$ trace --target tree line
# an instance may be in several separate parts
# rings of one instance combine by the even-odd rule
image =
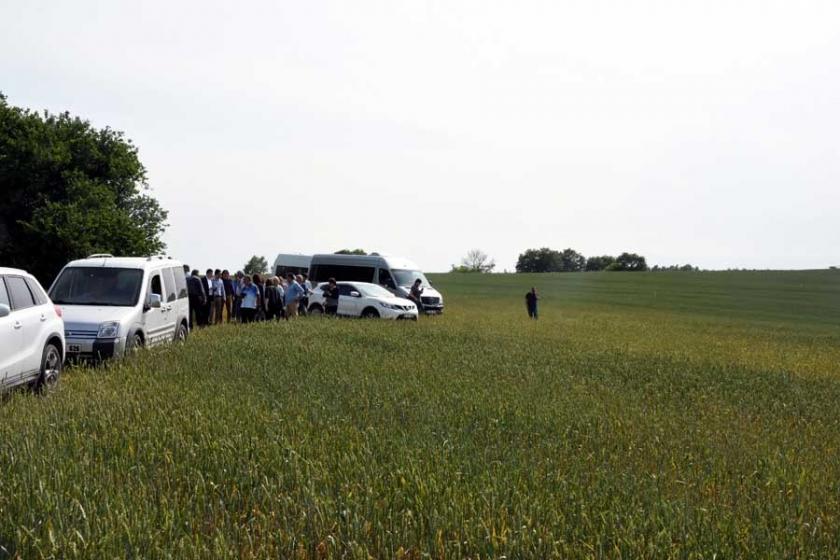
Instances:
[[[634,253],[624,252],[617,256],[606,255],[586,257],[580,253],[570,248],[559,251],[544,247],[537,249],[529,249],[519,255],[516,266],[516,271],[522,273],[545,272],[573,272],[596,271],[645,271],[649,270],[645,257]]]

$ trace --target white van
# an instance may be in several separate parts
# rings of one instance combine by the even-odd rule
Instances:
[[[312,257],[308,278],[315,284],[328,281],[332,277],[338,281],[357,282],[367,282],[380,285],[400,297],[407,298],[412,285],[419,278],[423,289],[422,301],[424,313],[437,314],[443,313],[444,305],[442,296],[431,284],[416,264],[403,258],[372,253],[371,255],[355,255],[317,254]]]
[[[301,274],[308,273],[312,256],[299,254],[281,254],[275,258],[273,270],[274,275],[285,278],[288,273],[296,274]]]
[[[96,361],[121,356],[135,349],[175,340],[185,340],[189,331],[189,305],[186,277],[181,262],[160,257],[115,257],[103,254],[67,263],[50,288],[49,294],[54,303],[62,309],[65,326],[67,358],[87,359]]]

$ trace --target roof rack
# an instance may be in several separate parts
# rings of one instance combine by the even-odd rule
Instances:
[[[98,253],[90,255],[86,258],[90,259],[101,258],[113,258],[115,257],[111,254],[105,253]]]

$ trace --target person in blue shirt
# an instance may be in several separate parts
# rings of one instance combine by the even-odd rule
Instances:
[[[242,323],[252,323],[255,317],[260,298],[259,291],[256,285],[253,284],[251,278],[246,275],[243,280],[242,293],[242,298],[240,308],[240,314]]]
[[[295,276],[291,273],[287,274],[288,285],[285,291],[286,318],[287,320],[298,316],[298,309],[299,303],[304,294],[304,288],[295,280]]]

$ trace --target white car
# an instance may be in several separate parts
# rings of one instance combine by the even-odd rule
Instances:
[[[65,355],[64,326],[60,311],[50,300],[36,279],[24,271],[10,268],[0,268],[0,390],[29,382],[38,390],[49,389],[58,383]]]
[[[79,361],[99,361],[122,356],[135,350],[175,340],[182,341],[188,337],[190,312],[186,277],[181,263],[172,259],[157,257],[117,257],[107,254],[100,254],[68,263],[59,274],[50,289],[50,296],[63,311],[68,358]]]
[[[418,320],[418,311],[416,305],[409,300],[398,297],[384,288],[375,284],[362,282],[337,282],[339,293],[337,314],[341,316],[354,317],[405,320]],[[326,309],[323,289],[328,283],[320,283],[309,297],[308,312],[313,315],[324,313]]]

